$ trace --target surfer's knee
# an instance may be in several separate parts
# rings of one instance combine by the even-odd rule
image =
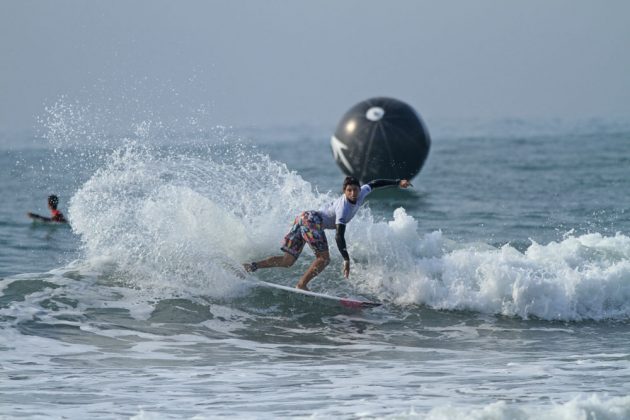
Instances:
[[[282,266],[285,267],[290,267],[295,264],[294,263],[298,259],[292,255],[288,253],[285,253],[283,258],[282,261]]]
[[[316,255],[316,259],[319,260],[319,264],[323,267],[325,267],[329,265],[330,261],[330,256],[328,252],[324,252],[326,253],[320,253]]]

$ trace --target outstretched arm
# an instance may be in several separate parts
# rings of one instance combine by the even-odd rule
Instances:
[[[35,220],[39,220],[47,222],[49,222],[54,221],[50,218],[46,217],[36,214],[30,212],[26,215],[30,218]]]
[[[34,213],[28,212],[27,215],[30,218],[34,220],[39,220],[45,222],[47,222],[68,223],[64,216],[60,213],[56,215],[51,218],[39,215]]]
[[[404,179],[390,180],[386,179],[380,179],[374,180],[369,182],[368,184],[372,190],[385,187],[392,186],[398,186],[401,188],[407,188],[413,185],[408,180]]]

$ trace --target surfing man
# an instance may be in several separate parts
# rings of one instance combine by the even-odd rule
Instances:
[[[64,216],[57,208],[59,201],[58,197],[55,195],[50,195],[48,198],[48,207],[51,212],[51,218],[32,213],[27,213],[28,217],[29,217],[35,220],[39,220],[45,222],[68,223]]]
[[[402,188],[408,188],[412,184],[407,180],[375,180],[361,186],[356,178],[349,176],[343,182],[343,195],[316,212],[312,210],[303,212],[296,218],[291,229],[285,237],[281,249],[285,255],[270,257],[261,261],[244,264],[244,269],[250,273],[262,268],[281,267],[289,267],[293,265],[300,255],[306,242],[311,247],[315,254],[315,259],[296,285],[298,289],[309,290],[307,284],[316,276],[323,271],[330,261],[327,239],[324,232],[325,229],[336,229],[335,239],[338,248],[343,258],[343,276],[348,279],[350,272],[350,259],[346,247],[345,235],[346,225],[354,216],[369,194],[375,189],[390,186],[398,186]]]

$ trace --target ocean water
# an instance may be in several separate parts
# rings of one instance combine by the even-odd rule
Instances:
[[[260,128],[206,127],[196,119],[174,126],[150,119],[124,128],[76,111],[68,104],[49,110],[38,133],[2,134],[0,165],[0,418],[369,418],[408,419],[630,419],[630,121],[426,121],[433,138],[429,158],[410,191],[377,191],[348,227],[347,240],[353,262],[350,280],[341,279],[341,259],[330,235],[332,265],[310,285],[314,291],[383,301],[380,308],[358,311],[311,304],[256,285],[255,278],[240,278],[239,264],[278,253],[280,241],[299,211],[316,208],[338,195],[343,176],[333,161],[328,142],[334,127],[289,126]],[[71,226],[49,226],[26,219],[27,210],[45,214],[46,195],[57,193]],[[258,278],[292,286],[314,257],[308,248],[293,268],[257,271]]]

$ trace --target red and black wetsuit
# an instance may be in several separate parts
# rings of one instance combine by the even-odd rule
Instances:
[[[51,220],[55,222],[65,223],[66,221],[65,217],[64,216],[60,211],[55,209],[51,209]]]

